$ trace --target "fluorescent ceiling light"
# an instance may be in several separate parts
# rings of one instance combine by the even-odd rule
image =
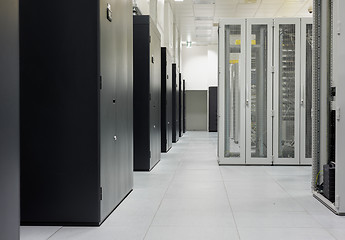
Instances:
[[[185,0],[175,0],[175,2],[183,2]]]

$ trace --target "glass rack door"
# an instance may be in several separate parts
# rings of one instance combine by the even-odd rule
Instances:
[[[251,164],[268,164],[272,163],[272,84],[272,73],[271,69],[273,64],[272,61],[272,43],[273,37],[272,33],[273,19],[247,19],[247,64],[246,87],[246,149],[246,163]]]
[[[312,101],[312,18],[305,18],[301,20],[301,99],[300,103],[301,109],[301,134],[300,163],[303,164],[312,164],[312,121],[311,117]]]
[[[273,162],[276,164],[299,164],[299,128],[300,84],[300,58],[298,57],[300,52],[300,19],[275,19],[274,40],[275,44],[274,49],[274,60],[275,64],[274,81],[274,126],[273,130],[274,134],[273,145]]]
[[[220,117],[220,133],[219,138],[222,140],[218,143],[222,146],[219,149],[220,161],[224,164],[245,164],[245,50],[245,20],[232,20],[224,23],[220,23],[221,28],[224,28],[220,37],[220,57],[219,61],[225,61],[220,66],[220,89],[224,88],[224,92],[220,92],[220,98],[224,101],[220,101],[219,107]]]

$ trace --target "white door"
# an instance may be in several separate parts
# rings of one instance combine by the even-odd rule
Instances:
[[[224,89],[219,91],[219,138],[219,160],[220,164],[245,164],[245,79],[245,48],[246,44],[245,19],[232,19],[230,20],[225,20],[220,22],[219,39],[220,45],[219,64],[219,89]]]
[[[247,19],[247,60],[246,89],[246,164],[272,164],[272,114],[272,67],[273,37],[272,33],[273,21],[272,19]]]
[[[301,121],[300,125],[301,129],[300,134],[300,164],[306,165],[312,164],[312,121],[311,117],[312,101],[312,18],[305,18],[301,20],[301,98],[300,102],[301,112]]]
[[[275,19],[274,36],[274,78],[273,85],[274,89],[273,94],[274,103],[273,144],[273,164],[299,165],[299,161],[300,119],[300,113],[299,109],[300,105],[300,59],[299,55],[301,50],[300,45],[300,19]]]

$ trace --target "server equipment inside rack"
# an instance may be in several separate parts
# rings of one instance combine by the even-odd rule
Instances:
[[[209,87],[209,125],[209,132],[217,132],[217,94],[217,87]]]
[[[161,155],[161,73],[161,57],[160,34],[149,15],[133,16],[134,20],[133,38],[134,70],[134,101],[133,105],[134,115],[134,170],[139,171],[149,171],[159,162]]]
[[[161,152],[168,152],[172,146],[172,87],[171,64],[171,59],[165,47],[162,47],[161,50]]]
[[[172,139],[173,143],[176,143],[179,139],[179,132],[180,126],[179,121],[180,123],[179,117],[179,104],[180,106],[179,99],[179,82],[178,78],[179,76],[176,64],[174,64],[176,63],[172,64],[172,119],[173,123],[172,128]]]
[[[183,101],[184,103],[182,88],[183,88],[182,81],[182,75],[183,74],[179,73],[179,87],[178,89],[179,105],[178,109],[179,113],[179,137],[182,137],[183,135]]]
[[[127,30],[132,28],[132,4],[127,0],[92,1],[83,2],[64,0],[47,2],[43,0],[29,1],[21,0],[20,4],[21,98],[21,220],[23,225],[100,225],[133,188],[132,85],[132,32]],[[48,11],[49,20],[42,20],[42,14]]]
[[[0,216],[0,239],[9,240],[19,240],[20,236],[19,232],[20,218],[20,201],[19,197],[20,165],[19,134],[19,45],[18,0],[1,0],[0,4],[0,80],[0,156]]]

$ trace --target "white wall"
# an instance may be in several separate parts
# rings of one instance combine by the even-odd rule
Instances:
[[[181,70],[183,78],[186,80],[186,90],[208,90],[209,86],[218,86],[218,81],[217,77],[218,73],[218,48],[216,44],[211,46],[193,46],[190,48],[183,46],[182,49],[182,65]]]
[[[143,15],[149,15],[150,13],[150,1],[146,0],[133,0],[133,3],[136,4],[137,4],[137,6],[140,10]]]
[[[208,86],[206,87],[213,86],[218,86],[218,45],[210,45],[212,46],[208,46]]]

